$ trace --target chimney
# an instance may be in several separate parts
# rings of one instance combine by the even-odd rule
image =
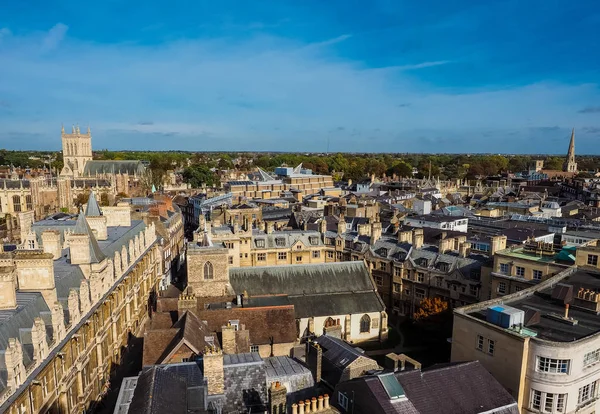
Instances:
[[[222,326],[222,345],[223,353],[228,354],[236,354],[236,334],[235,327],[231,326],[231,323],[226,326]]]
[[[439,241],[438,250],[440,254],[443,254],[450,250],[450,245],[452,241],[452,239],[448,239],[444,237],[445,238],[440,239]]]
[[[492,237],[491,238],[491,243],[490,256],[494,256],[496,252],[506,249],[507,237],[505,236],[494,236]]]
[[[311,405],[310,400],[306,399],[308,400],[305,400],[305,413],[311,413],[311,407],[310,409]]]
[[[317,412],[317,399],[316,397],[312,397],[311,400],[311,411],[313,412]]]
[[[410,231],[399,231],[398,234],[398,242],[403,243],[411,243],[412,239],[412,232]]]
[[[376,221],[371,224],[371,245],[374,245],[376,241],[380,239],[382,234],[382,226],[380,222]]]
[[[319,230],[323,236],[326,233],[327,229],[327,222],[325,218],[326,217],[323,217],[320,222],[319,225]]]
[[[340,216],[338,223],[338,228],[337,230],[338,234],[342,234],[346,232],[346,224],[343,213],[342,215],[341,213]]]
[[[274,223],[270,222],[266,222],[265,227],[266,225],[266,233],[269,234],[273,233],[274,229]]]
[[[271,384],[269,391],[269,396],[270,414],[286,414],[287,396],[287,392],[286,387],[282,385],[279,381],[278,381]]]
[[[315,383],[319,383],[321,381],[322,365],[322,349],[318,343],[314,342],[307,342],[308,350],[306,360],[307,364],[313,375]]]
[[[329,403],[329,396],[328,394],[324,394],[323,399],[324,397],[324,403],[323,407],[324,409],[328,409],[330,408]]]
[[[212,349],[207,349],[203,356],[204,374],[208,381],[208,395],[223,394],[224,392],[224,378],[223,355],[222,351],[217,348]]]
[[[304,401],[300,401],[298,404],[298,414],[305,414],[305,407],[304,409],[305,404]]]
[[[34,291],[41,291],[47,303],[53,303],[57,300],[55,286],[53,258],[51,254],[38,251],[17,251],[14,258],[19,290]]]
[[[469,254],[469,244],[466,242],[464,242],[459,245],[459,256],[462,258],[466,258]]]
[[[298,414],[298,404],[294,403],[292,405],[292,414]]]
[[[567,319],[568,319],[569,309],[569,305],[570,304],[566,303],[565,306],[564,318]]]
[[[197,300],[194,294],[181,294],[177,303],[178,307],[178,313],[180,318],[182,314],[189,310],[193,311],[196,310],[197,304]]]
[[[0,309],[16,309],[17,305],[16,298],[16,276],[14,268],[6,267],[0,267]]]
[[[54,260],[60,259],[62,251],[61,247],[60,234],[58,230],[46,230],[42,232],[41,236],[43,252],[52,254]]]
[[[359,237],[360,236],[369,236],[371,233],[371,229],[369,225],[367,224],[359,224],[357,227]]]
[[[318,398],[318,411],[322,411],[323,409],[323,401],[324,399],[322,395],[319,395]]]
[[[417,229],[413,229],[412,232],[412,242],[413,248],[418,249],[420,249],[423,245],[424,238],[423,229],[419,228]]]

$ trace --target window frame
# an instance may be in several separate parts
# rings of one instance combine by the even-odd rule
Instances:
[[[554,374],[558,374],[569,375],[571,366],[571,359],[563,359],[544,357],[538,355],[536,361],[536,371],[545,373]]]

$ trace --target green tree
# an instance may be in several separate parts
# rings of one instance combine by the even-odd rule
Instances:
[[[201,187],[203,184],[209,186],[214,186],[217,181],[217,176],[205,165],[200,164],[196,164],[185,168],[182,175],[185,182],[190,184],[192,187],[197,188]]]

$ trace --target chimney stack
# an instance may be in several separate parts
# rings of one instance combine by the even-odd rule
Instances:
[[[459,256],[462,258],[466,258],[469,254],[469,243],[465,242],[464,242],[459,245]]]
[[[424,238],[423,229],[419,228],[412,230],[412,242],[413,248],[418,249],[419,249],[423,246]]]

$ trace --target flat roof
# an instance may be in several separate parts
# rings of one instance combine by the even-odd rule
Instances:
[[[573,286],[573,296],[577,297],[577,292],[580,288],[589,289],[600,293],[600,273],[597,269],[579,268],[573,268],[558,275],[547,283],[540,284],[539,289],[533,288],[523,295],[517,295],[486,306],[484,301],[480,306],[476,306],[471,313],[468,308],[465,313],[478,319],[486,321],[487,309],[499,304],[506,305],[528,312],[533,309],[540,312],[539,320],[529,325],[525,320],[525,328],[536,333],[536,337],[541,339],[558,342],[572,342],[600,332],[600,316],[594,312],[580,307],[575,303],[571,303],[568,317],[578,321],[576,325],[560,319],[565,313],[565,305],[563,301],[552,297],[555,286],[559,283]]]

